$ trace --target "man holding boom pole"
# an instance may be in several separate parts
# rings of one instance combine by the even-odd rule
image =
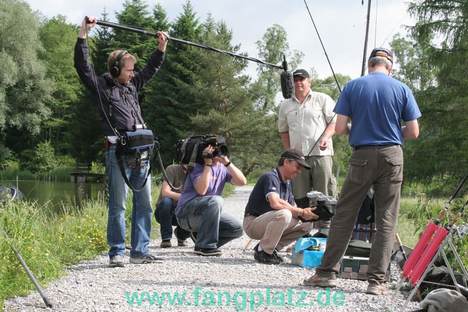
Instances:
[[[125,208],[129,186],[128,181],[138,182],[142,187],[137,190],[132,187],[133,193],[130,263],[138,264],[155,262],[156,258],[149,254],[148,246],[150,238],[152,214],[151,195],[151,178],[149,174],[149,159],[144,159],[142,154],[137,166],[128,161],[120,161],[118,148],[122,146],[122,134],[134,132],[146,128],[141,112],[138,94],[144,86],[154,75],[159,69],[163,61],[167,43],[167,36],[162,31],[156,34],[158,44],[145,67],[139,72],[134,71],[136,59],[133,55],[124,50],[116,50],[110,53],[108,60],[108,72],[100,76],[95,75],[94,69],[88,62],[88,46],[86,41],[88,33],[96,24],[96,17],[85,17],[82,22],[75,48],[74,62],[78,74],[81,80],[96,98],[97,108],[101,115],[101,123],[106,144],[106,171],[109,191],[107,239],[110,247],[109,254],[109,267],[124,267],[125,237]]]

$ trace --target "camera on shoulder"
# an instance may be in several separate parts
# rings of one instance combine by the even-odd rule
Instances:
[[[206,147],[211,146],[215,149],[210,156],[209,154],[207,158],[211,158],[225,156],[229,156],[229,151],[224,137],[219,135],[209,134],[204,135],[194,135],[178,141],[176,147],[177,155],[177,159],[181,164],[185,164],[193,167],[195,163],[204,164],[203,155],[203,151]]]

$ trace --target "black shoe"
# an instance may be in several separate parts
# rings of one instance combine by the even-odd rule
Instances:
[[[258,256],[259,250],[258,252],[259,243],[257,243],[257,244],[254,248],[254,259],[258,261]]]
[[[258,244],[257,244],[254,249],[255,250],[254,257],[255,260],[260,263],[267,264],[279,264],[282,262],[273,254],[271,254],[271,255],[262,250],[263,251],[259,251],[258,248]]]
[[[219,256],[223,253],[217,248],[203,248],[196,246],[195,245],[194,252],[194,253],[199,255],[206,256]]]
[[[170,248],[172,245],[170,240],[162,240],[160,244],[160,248]]]
[[[283,263],[284,261],[283,257],[282,257],[279,255],[277,250],[275,249],[273,252],[273,256],[277,259],[278,259],[280,263]]]
[[[176,226],[174,233],[178,241],[184,241],[188,238],[190,237],[190,232],[183,229],[179,226]]]
[[[184,240],[179,239],[177,240],[178,242],[178,247],[186,247],[187,245],[186,241]]]
[[[192,240],[194,243],[195,245],[197,241],[197,232],[190,232],[190,236]]]
[[[328,235],[319,231],[315,233],[312,237],[317,238],[328,238]]]

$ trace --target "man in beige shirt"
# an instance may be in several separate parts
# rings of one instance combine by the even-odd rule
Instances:
[[[299,150],[304,154],[307,162],[312,170],[303,170],[293,181],[293,191],[296,202],[299,207],[310,207],[306,194],[313,190],[321,192],[326,195],[336,196],[336,181],[332,171],[333,163],[332,159],[333,153],[333,146],[332,137],[335,132],[335,120],[333,111],[335,104],[331,97],[326,94],[312,91],[309,73],[303,69],[298,69],[293,72],[295,92],[293,97],[282,102],[280,106],[278,122],[278,128],[283,146],[285,150],[292,148]],[[327,223],[322,225],[327,228]]]

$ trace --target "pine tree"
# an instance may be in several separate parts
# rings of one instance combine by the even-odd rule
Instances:
[[[407,77],[420,77],[414,85],[417,99],[424,116],[420,119],[421,133],[419,140],[408,144],[409,155],[406,167],[409,176],[423,178],[452,176],[454,179],[465,174],[468,169],[468,139],[466,135],[468,128],[468,92],[466,87],[468,83],[468,78],[466,74],[466,60],[468,56],[468,5],[467,1],[441,0],[426,0],[411,3],[410,11],[418,20],[412,31],[415,49],[415,59],[407,61],[405,65],[409,65],[405,73]]]
[[[189,133],[192,128],[190,117],[199,110],[193,102],[198,93],[195,86],[198,78],[203,69],[199,63],[201,53],[200,49],[170,41],[167,47],[165,61],[160,71],[155,78],[156,82],[153,87],[148,89],[147,104],[145,114],[146,121],[159,137],[161,145],[161,152],[164,160],[168,162],[174,158],[175,152],[175,143]],[[172,25],[169,32],[170,36],[195,42],[200,42],[200,24],[191,4],[187,2],[183,7],[183,11]]]

